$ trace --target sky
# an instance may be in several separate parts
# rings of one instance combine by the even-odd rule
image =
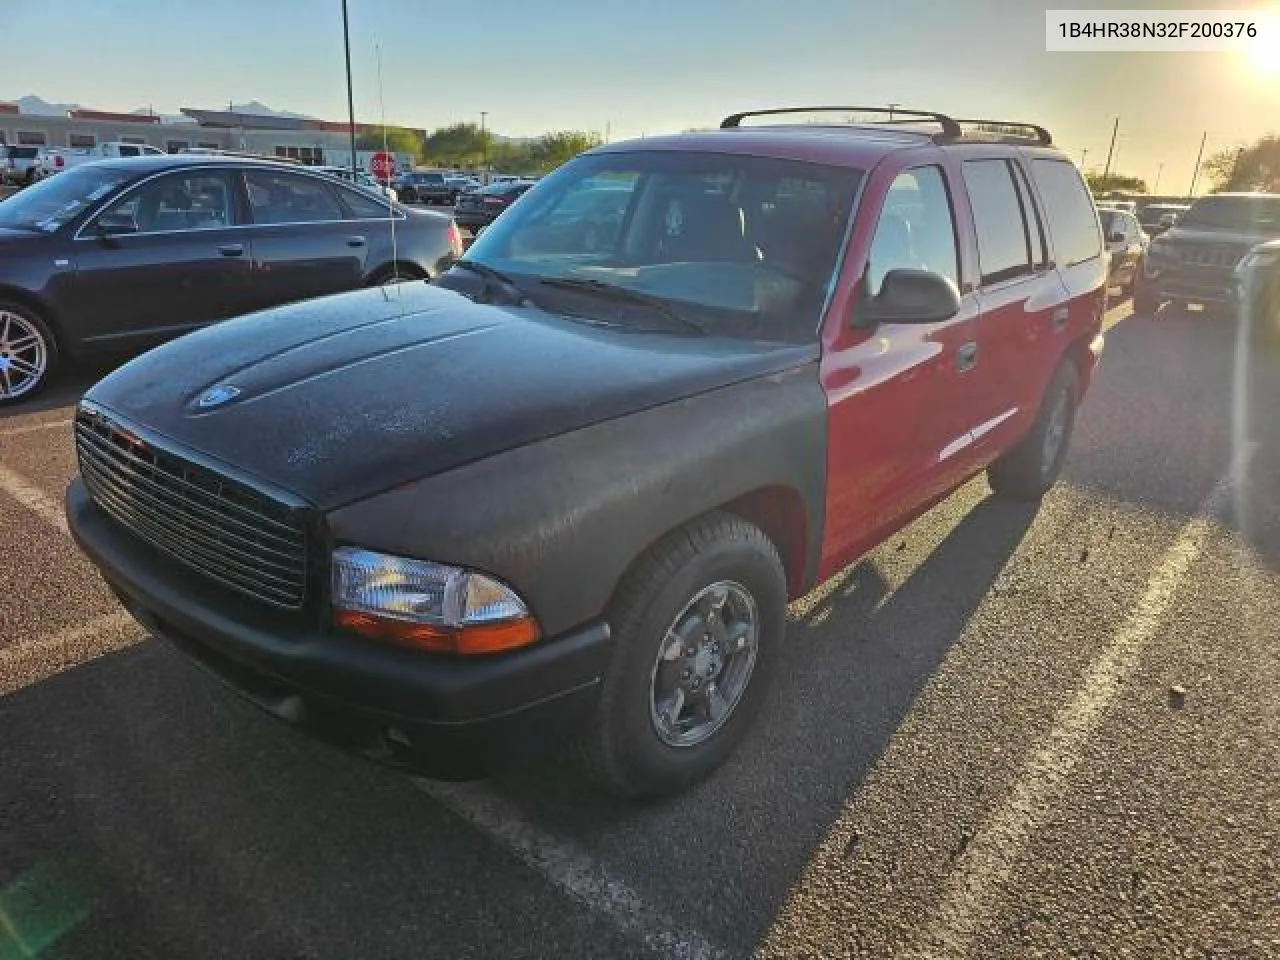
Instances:
[[[890,103],[948,113],[1039,122],[1087,169],[1104,165],[1115,119],[1120,123],[1111,168],[1179,193],[1188,187],[1202,135],[1208,133],[1206,156],[1280,130],[1280,44],[1266,62],[1228,53],[1046,53],[1045,8],[1280,10],[1280,0],[1055,1],[1035,5],[1016,0],[902,0],[854,3],[838,0],[348,0],[356,120],[429,128],[481,118],[497,133],[523,137],[558,129],[593,129],[612,140],[715,125],[723,115],[743,109],[817,103],[880,105]],[[30,94],[107,110],[217,108],[252,100],[329,119],[346,118],[341,0],[0,0],[0,100]]]

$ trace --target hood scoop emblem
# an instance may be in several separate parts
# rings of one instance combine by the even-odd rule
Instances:
[[[197,406],[201,409],[210,409],[225,405],[241,395],[241,389],[229,384],[218,384],[207,391],[198,399]]]

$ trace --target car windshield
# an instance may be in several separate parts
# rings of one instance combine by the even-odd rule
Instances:
[[[101,200],[136,173],[105,167],[81,167],[45,179],[25,189],[0,203],[0,227],[48,232],[55,231]]]
[[[534,186],[476,241],[467,258],[513,278],[536,300],[549,287],[618,288],[712,332],[753,339],[794,341],[814,336],[862,173],[857,169],[742,155],[641,151],[594,154],[578,158]],[[600,297],[599,310],[608,310],[607,298]]]
[[[1210,196],[1196,201],[1179,219],[1179,226],[1189,226],[1266,231],[1280,231],[1280,196]]]

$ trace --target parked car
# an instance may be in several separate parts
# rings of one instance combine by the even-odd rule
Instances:
[[[1163,232],[1176,223],[1178,217],[1189,209],[1189,204],[1169,204],[1158,203],[1146,205],[1138,211],[1139,222],[1145,232],[1149,237],[1153,238]]]
[[[532,187],[532,183],[517,181],[510,181],[482,187],[459,197],[453,214],[459,225],[476,232],[490,224],[519,198]]]
[[[104,159],[116,159],[137,157],[166,156],[166,152],[150,145],[119,142],[104,142],[91,148],[79,149],[45,148],[40,155],[40,176],[47,176],[62,172],[84,164]]]
[[[456,193],[456,188],[448,182],[446,175],[442,172],[411,171],[402,175],[393,185],[403,203],[444,204],[452,203]]]
[[[0,405],[30,397],[51,379],[60,358],[132,351],[226,318],[276,304],[392,281],[438,276],[461,251],[461,236],[449,216],[407,209],[306,169],[267,161],[166,155],[95,162],[39,182],[0,203]]]
[[[27,185],[42,177],[40,157],[41,148],[37,146],[0,144],[0,183],[12,185]]]
[[[1120,289],[1124,295],[1131,295],[1137,274],[1140,270],[1149,239],[1142,229],[1137,218],[1133,214],[1113,209],[1101,209],[1099,215],[1110,259],[1109,286]]]
[[[1095,210],[1078,170],[1039,127],[1025,141],[966,135],[959,121],[930,113],[928,127],[786,125],[723,129],[600,146],[571,160],[530,190],[436,283],[403,287],[395,299],[367,290],[279,308],[198,332],[146,354],[92,386],[75,415],[80,471],[65,502],[71,533],[134,616],[273,715],[383,762],[447,777],[473,777],[544,748],[582,741],[604,783],[626,796],[684,789],[726,759],[760,710],[784,645],[786,603],[831,577],[984,469],[997,496],[1036,501],[1055,483],[1067,453],[1074,417],[1101,354],[1107,259]],[[609,245],[589,249],[573,220],[556,214],[607,179],[629,189],[625,223]]]
[[[348,167],[336,166],[312,167],[318,171],[345,181],[391,201],[398,201],[399,197],[394,188],[383,183],[364,171],[354,171]]]
[[[1280,195],[1257,193],[1221,193],[1198,198],[1173,226],[1151,241],[1144,259],[1145,266],[1135,287],[1134,308],[1140,313],[1154,313],[1166,301],[1181,306],[1193,303],[1230,312],[1235,299],[1234,267],[1255,247],[1269,240],[1280,239]]]

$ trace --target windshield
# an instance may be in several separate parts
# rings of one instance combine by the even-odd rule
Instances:
[[[81,167],[45,179],[25,189],[0,203],[0,227],[51,232],[55,231],[95,204],[135,174],[107,167]]]
[[[1280,231],[1280,196],[1212,196],[1199,199],[1179,219],[1179,226],[1190,226],[1239,229],[1248,231],[1273,232]]]
[[[656,152],[603,153],[580,157],[533,187],[477,240],[467,257],[521,282],[535,299],[544,292],[538,280],[583,280],[618,287],[646,297],[712,332],[764,340],[795,340],[814,336],[862,172],[855,169],[745,155]]]

